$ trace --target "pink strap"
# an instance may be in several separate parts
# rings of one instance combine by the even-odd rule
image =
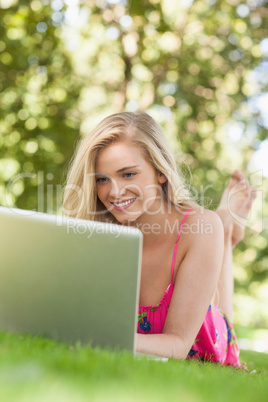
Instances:
[[[171,284],[173,281],[173,275],[175,263],[176,255],[177,251],[178,243],[182,230],[184,224],[187,217],[189,213],[192,209],[191,207],[190,209],[188,209],[184,217],[183,218],[178,234],[175,245],[173,254],[171,270]]]

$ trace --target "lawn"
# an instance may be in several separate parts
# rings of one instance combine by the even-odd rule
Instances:
[[[145,357],[135,358],[129,353],[117,352],[95,349],[78,345],[72,346],[41,338],[0,333],[0,402],[44,402],[123,401],[179,401],[186,402],[219,401],[237,402],[268,401],[268,355],[255,352],[245,351],[241,352],[241,361],[246,361],[250,371],[257,371],[250,374],[231,367],[223,367],[216,364],[193,361],[180,361],[170,360],[166,362],[149,360]]]

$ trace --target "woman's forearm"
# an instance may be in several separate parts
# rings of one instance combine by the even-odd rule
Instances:
[[[187,347],[179,337],[175,335],[167,334],[154,334],[150,335],[140,334],[136,334],[136,352],[141,353],[169,358],[180,359],[185,359],[189,351]]]

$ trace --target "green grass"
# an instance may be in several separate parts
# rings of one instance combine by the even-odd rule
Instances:
[[[5,333],[0,333],[0,402],[47,402],[120,401],[180,401],[187,402],[212,401],[237,402],[268,401],[268,355],[255,352],[245,351],[241,352],[241,360],[247,362],[249,369],[258,371],[252,374],[229,367],[224,367],[216,364],[193,361],[180,361],[170,360],[166,362],[149,360],[145,357],[135,358],[129,353],[115,352],[79,346],[71,346],[36,337],[13,335]]]

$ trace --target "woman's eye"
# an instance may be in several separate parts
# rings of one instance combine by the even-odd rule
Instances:
[[[125,172],[124,177],[129,178],[131,178],[137,174],[133,172],[128,172],[130,173],[126,173]]]
[[[102,184],[107,182],[108,180],[108,178],[106,177],[100,177],[96,179],[96,180],[97,183],[101,183]]]

